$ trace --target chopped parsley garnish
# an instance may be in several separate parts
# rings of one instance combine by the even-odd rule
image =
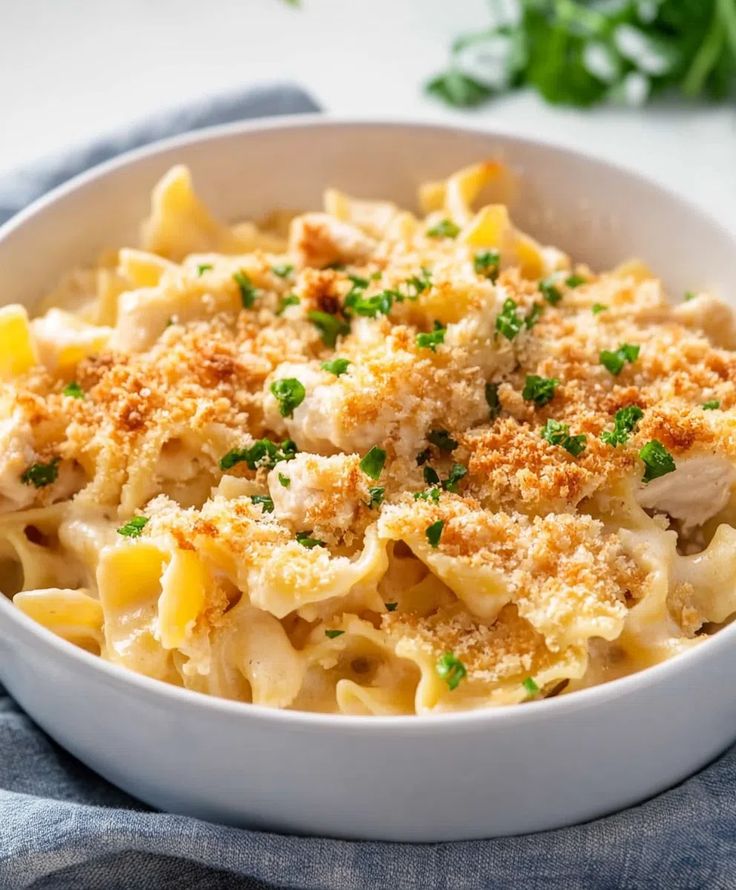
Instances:
[[[382,487],[371,487],[369,490],[370,499],[367,505],[371,509],[375,507],[380,506],[384,499],[385,489]]]
[[[325,630],[325,636],[331,639],[334,639],[344,634],[345,632],[344,630],[336,629]]]
[[[395,293],[389,290],[385,290],[371,296],[365,296],[358,292],[353,291],[345,298],[345,308],[356,314],[365,317],[375,318],[379,315],[389,315],[395,298]]]
[[[373,446],[362,459],[359,464],[360,468],[366,475],[375,480],[378,479],[384,467],[386,459],[386,452],[377,446]]]
[[[467,674],[467,670],[461,660],[456,657],[452,652],[446,652],[440,657],[436,663],[436,671],[439,677],[444,680],[451,691],[455,690]]]
[[[296,533],[295,539],[299,544],[307,549],[312,549],[316,547],[326,547],[325,542],[312,537],[309,532],[304,531]]]
[[[338,357],[330,361],[326,361],[321,364],[322,369],[338,377],[345,373],[352,362],[345,358]]]
[[[78,382],[74,381],[70,381],[62,390],[63,395],[79,399],[84,399],[85,395],[84,391]]]
[[[535,326],[544,311],[544,306],[540,303],[534,303],[524,320],[525,327],[530,330]]]
[[[419,492],[415,492],[413,495],[414,500],[419,500],[430,501],[434,503],[438,503],[441,495],[441,491],[438,487],[434,486],[430,488]]]
[[[298,295],[291,293],[284,296],[280,299],[276,314],[280,315],[290,306],[300,304],[300,299]]]
[[[557,276],[550,276],[538,282],[538,289],[543,295],[545,299],[549,304],[554,306],[562,300],[562,294],[556,285],[557,281]]]
[[[586,283],[587,279],[577,274],[572,274],[565,279],[565,285],[573,289]]]
[[[233,273],[233,278],[238,285],[241,296],[242,306],[247,309],[253,306],[257,295],[257,291],[247,273],[242,270]]]
[[[57,457],[48,463],[36,463],[27,468],[22,474],[20,478],[22,483],[32,485],[37,488],[45,487],[55,482],[58,475],[58,466],[61,459]]]
[[[490,412],[490,419],[493,420],[497,418],[500,413],[501,407],[498,392],[498,384],[489,381],[485,386],[485,396]]]
[[[406,280],[405,287],[414,293],[407,293],[407,298],[411,300],[415,300],[423,293],[431,288],[432,284],[431,275],[431,271],[422,266],[419,276],[415,275]]]
[[[522,681],[522,685],[523,687],[529,695],[535,695],[539,693],[540,689],[538,685],[532,677],[528,677]]]
[[[443,489],[446,491],[456,493],[458,490],[458,483],[468,472],[467,468],[463,465],[458,463],[454,463],[447,478],[442,484]]]
[[[300,405],[306,396],[306,392],[305,388],[301,382],[295,378],[284,378],[272,382],[270,386],[270,391],[279,403],[279,409],[282,417],[293,417],[293,413],[296,407]]]
[[[290,478],[284,474],[280,473],[278,475],[278,480],[282,487],[288,488],[291,482]]]
[[[687,291],[684,295],[684,301],[687,302],[692,300],[696,298],[696,293],[695,293],[691,291]]]
[[[709,400],[702,404],[703,410],[715,410],[720,408],[720,400]]]
[[[251,470],[255,470],[260,467],[273,468],[278,462],[292,460],[298,450],[296,444],[289,438],[277,444],[269,439],[265,438],[256,441],[251,447],[243,449],[233,449],[221,458],[219,463],[222,470],[227,470],[244,461]]]
[[[391,612],[395,611],[398,605],[398,602],[386,602],[384,604],[387,610],[387,611]]]
[[[359,275],[355,274],[348,274],[347,277],[351,282],[353,286],[353,289],[366,289],[369,285],[369,279]]]
[[[438,520],[427,527],[425,531],[425,535],[429,544],[433,548],[437,548],[442,534],[445,522],[442,520]]]
[[[541,435],[549,444],[562,447],[572,455],[577,457],[585,450],[587,438],[584,434],[573,436],[570,435],[568,425],[553,419],[548,419],[541,431]]]
[[[674,458],[661,442],[655,439],[645,444],[638,454],[645,465],[645,470],[642,481],[646,483],[675,471],[676,467]]]
[[[290,276],[294,269],[294,265],[286,263],[285,264],[275,265],[271,267],[271,271],[277,276],[281,278],[286,278]]]
[[[422,451],[417,454],[416,459],[417,466],[421,466],[427,462],[431,456],[431,449],[428,447]]]
[[[440,485],[440,478],[438,474],[434,468],[427,464],[424,465],[423,472],[423,477],[425,481],[428,485]]]
[[[494,283],[499,275],[500,261],[500,252],[497,250],[484,250],[475,254],[474,261],[474,269],[477,274],[482,275],[491,279]]]
[[[450,436],[447,430],[441,429],[431,430],[428,437],[429,442],[436,446],[441,450],[450,452],[458,447],[458,442]]]
[[[635,431],[637,425],[643,416],[643,412],[641,408],[635,405],[630,405],[617,411],[614,418],[614,428],[610,431],[607,430],[602,432],[600,437],[603,442],[614,447],[624,444],[628,441],[630,434]]]
[[[437,321],[435,321],[433,331],[426,333],[420,333],[416,335],[416,343],[419,348],[428,348],[435,352],[438,345],[443,344],[446,332],[446,329]]]
[[[632,363],[638,358],[641,346],[623,343],[616,351],[604,350],[600,352],[599,359],[601,364],[614,376],[618,376],[626,363]]]
[[[349,333],[351,327],[345,321],[326,312],[318,310],[310,310],[307,314],[308,320],[312,322],[316,328],[320,331],[323,343],[330,348],[334,348],[338,337]]]
[[[593,315],[597,315],[602,312],[607,311],[609,307],[605,304],[599,303],[597,302],[592,305],[591,310]]]
[[[445,218],[432,228],[428,229],[426,233],[428,237],[437,238],[456,238],[460,232],[460,228],[452,220]]]
[[[538,406],[542,406],[548,403],[553,399],[556,389],[560,382],[558,378],[547,378],[537,375],[527,375],[524,387],[522,391],[522,395],[525,400],[532,401]]]
[[[263,513],[272,513],[274,510],[274,504],[272,498],[266,495],[253,495],[251,498],[251,502],[255,505],[261,504]]]
[[[509,340],[513,340],[521,330],[524,324],[524,319],[517,313],[517,304],[514,300],[509,298],[504,301],[501,312],[496,318],[495,326],[496,330]]]
[[[149,520],[147,517],[141,516],[135,516],[129,520],[117,529],[117,533],[122,536],[134,538],[140,537],[144,528],[148,524]]]
[[[198,277],[201,277],[204,273],[213,269],[213,265],[209,263],[202,263],[198,264],[196,268]]]

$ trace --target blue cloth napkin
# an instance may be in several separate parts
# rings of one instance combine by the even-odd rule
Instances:
[[[296,837],[224,827],[189,818],[155,812],[113,787],[63,751],[28,718],[0,687],[0,888],[132,888],[136,890],[241,888],[299,888],[305,890],[410,890],[492,888],[669,888],[736,888],[736,747],[684,784],[625,812],[580,826],[540,834],[462,843],[411,845]],[[161,137],[216,123],[274,114],[318,110],[311,98],[292,86],[277,85],[231,95],[169,114],[61,158],[0,178],[0,222],[40,194],[79,171],[127,149]]]

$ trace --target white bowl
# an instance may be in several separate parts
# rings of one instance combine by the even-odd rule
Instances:
[[[535,831],[590,819],[640,801],[679,781],[721,752],[736,736],[736,625],[730,625],[696,649],[642,673],[568,696],[501,709],[428,717],[349,717],[278,711],[213,698],[165,685],[107,663],[53,636],[0,597],[0,679],[25,709],[55,740],[107,779],[155,807],[217,821],[294,832],[357,838],[414,841],[454,840]],[[365,197],[389,197],[411,206],[418,183],[486,157],[504,157],[520,171],[522,187],[511,210],[522,227],[597,267],[609,267],[635,254],[647,261],[677,293],[692,288],[736,293],[736,242],[717,222],[678,197],[629,172],[547,143],[465,128],[397,123],[354,123],[306,117],[209,129],[128,154],[72,181],[19,215],[0,231],[0,293],[4,302],[32,303],[68,267],[92,259],[101,248],[133,242],[154,182],[172,163],[187,163],[203,196],[223,218],[257,216],[275,207],[316,207],[328,183]]]

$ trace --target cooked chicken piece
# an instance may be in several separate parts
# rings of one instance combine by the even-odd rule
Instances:
[[[353,263],[366,261],[375,249],[377,243],[358,228],[323,213],[309,213],[295,219],[290,227],[289,250],[300,267],[311,267],[322,268],[335,262]]]
[[[723,509],[728,501],[736,476],[736,470],[725,457],[714,455],[703,455],[679,460],[675,471],[643,485],[636,495],[639,503],[643,508],[666,513],[672,518],[681,520],[685,530],[702,524]]]

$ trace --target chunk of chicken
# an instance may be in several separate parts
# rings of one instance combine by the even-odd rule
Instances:
[[[366,262],[376,247],[375,241],[358,228],[323,213],[308,213],[297,218],[292,222],[289,240],[289,249],[298,266],[322,268],[335,262],[352,263]]]
[[[679,460],[675,471],[643,485],[636,495],[639,504],[644,508],[666,513],[671,517],[682,521],[684,530],[701,525],[724,508],[729,499],[732,487],[736,479],[736,470],[726,458],[718,455],[703,455]]]

